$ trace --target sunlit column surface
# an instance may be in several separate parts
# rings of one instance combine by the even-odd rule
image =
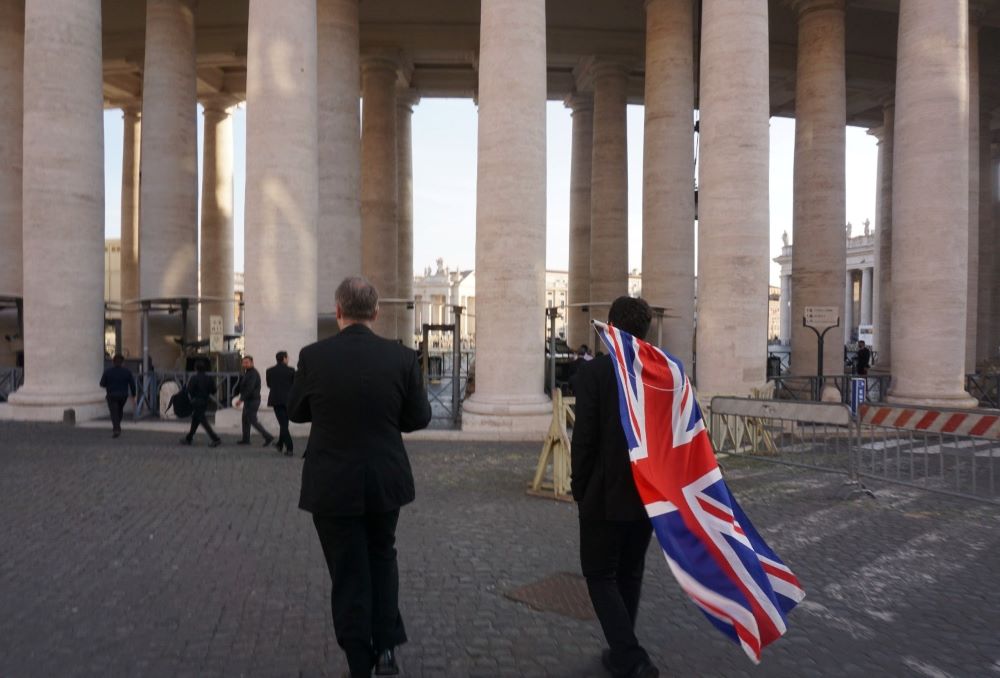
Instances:
[[[123,303],[134,302],[140,297],[139,264],[140,150],[141,146],[141,114],[138,106],[128,106],[123,109],[122,185],[121,194],[121,299]],[[122,348],[129,357],[136,358],[142,355],[141,315],[134,303],[130,303],[122,310]]]
[[[0,94],[0,186],[0,296],[20,296],[22,289],[22,169],[23,69],[24,34],[24,0],[0,0]]]
[[[876,367],[879,371],[888,372],[891,366],[892,272],[892,204],[894,125],[894,106],[891,100],[883,105],[883,123],[876,135],[879,141],[878,154],[876,205],[875,253],[876,261],[875,299],[874,304],[876,310],[874,344],[877,355]]]
[[[572,136],[569,208],[568,280],[567,339],[570,346],[575,349],[585,343],[593,350],[593,334],[589,326],[590,315],[577,305],[591,301],[590,269],[591,253],[591,198],[593,123],[593,99],[591,94],[578,93],[570,97],[565,104],[572,110]]]
[[[201,255],[200,260],[201,296],[208,299],[223,299],[227,301],[206,301],[201,308],[201,337],[207,339],[210,335],[212,314],[222,316],[224,334],[232,334],[234,330],[234,297],[235,293],[233,201],[233,151],[234,145],[232,116],[228,106],[233,102],[209,100],[204,103],[204,120],[201,225]]]
[[[413,169],[412,146],[412,122],[413,106],[420,100],[413,91],[402,90],[397,93],[397,167],[398,209],[397,216],[398,298],[403,299],[413,299]],[[408,347],[414,347],[414,310],[398,305],[397,310],[398,337]]]

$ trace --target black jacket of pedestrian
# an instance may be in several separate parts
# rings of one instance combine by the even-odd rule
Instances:
[[[187,390],[193,406],[199,407],[203,406],[207,406],[210,399],[216,393],[217,389],[214,379],[208,375],[203,373],[197,373],[187,382]]]
[[[136,395],[136,387],[134,378],[132,372],[127,368],[123,366],[113,366],[105,370],[100,381],[100,386],[106,389],[108,397],[121,398],[125,398]]]
[[[283,363],[279,363],[266,370],[265,374],[266,384],[269,390],[269,395],[266,403],[268,407],[287,405],[295,375],[295,369]]]
[[[261,378],[259,373],[254,367],[250,367],[243,375],[239,381],[237,389],[239,394],[240,400],[244,402],[256,400],[260,400],[261,394]]]
[[[392,511],[412,501],[415,495],[412,471],[400,433],[425,428],[431,419],[431,410],[424,387],[416,352],[392,341],[379,337],[363,324],[353,324],[332,337],[302,348],[289,402],[289,417],[293,422],[312,422],[304,463],[299,507],[316,515],[353,516]]]
[[[626,439],[620,420],[618,391],[612,358],[605,354],[579,364],[573,383],[576,397],[575,416],[571,449],[571,489],[573,497],[578,503],[580,517],[585,519],[627,521],[646,518],[647,514],[635,486]]]

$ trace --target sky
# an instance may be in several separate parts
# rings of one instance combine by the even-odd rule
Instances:
[[[414,270],[418,275],[440,257],[449,268],[473,268],[475,260],[477,113],[471,99],[423,99],[414,109],[412,124],[414,179]],[[547,103],[547,269],[565,270],[568,266],[569,188],[572,126],[570,112],[560,101]],[[794,144],[794,119],[772,118],[770,130],[770,249],[772,258],[780,254],[782,232],[787,231],[792,241],[792,199]],[[874,226],[877,161],[877,142],[865,129],[848,127],[846,153],[846,215],[858,234],[866,217]],[[629,194],[629,268],[640,268],[641,255],[643,106],[627,107]],[[106,238],[117,238],[120,234],[120,210],[123,125],[120,110],[105,111],[105,134]],[[234,114],[234,205],[236,270],[243,270],[243,203],[245,184],[245,108],[241,105]],[[778,284],[778,266],[771,263],[771,284]],[[201,159],[202,117],[198,115],[198,145]]]

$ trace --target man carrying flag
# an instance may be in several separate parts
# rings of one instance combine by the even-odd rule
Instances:
[[[590,361],[581,362],[575,376],[576,415],[571,448],[572,467],[571,490],[579,509],[581,565],[592,603],[609,646],[602,654],[602,663],[615,677],[656,678],[660,674],[634,634],[646,553],[653,529],[633,479],[628,446],[619,414],[619,402],[614,363],[610,355],[601,355]],[[615,300],[609,311],[609,322],[637,337],[644,338],[650,326],[652,315],[650,307],[644,300],[623,296]]]
[[[611,356],[614,371],[619,419],[629,454],[635,484],[670,569],[683,590],[717,628],[741,647],[755,663],[760,661],[762,649],[786,632],[786,615],[805,595],[796,577],[757,533],[723,481],[695,394],[681,363],[664,351],[641,340],[647,329],[620,320],[613,305],[608,324],[594,323]],[[578,404],[577,423],[582,415]]]

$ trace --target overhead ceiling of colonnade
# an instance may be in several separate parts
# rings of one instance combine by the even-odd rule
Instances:
[[[411,84],[424,97],[471,97],[475,94],[479,25],[478,0],[361,0],[361,50],[398,48],[412,72]],[[622,60],[630,70],[630,101],[642,103],[644,64],[644,0],[547,0],[549,97],[558,101],[574,89],[574,72],[584,60],[595,55]],[[847,55],[848,118],[853,124],[878,125],[881,119],[881,103],[891,91],[895,73],[896,34],[899,0],[848,0],[846,41]],[[227,94],[239,99],[245,97],[248,0],[200,0],[196,14],[199,97]],[[145,0],[103,0],[105,83],[105,98],[110,107],[141,99],[145,10]],[[797,21],[786,0],[769,0],[772,113],[789,117],[794,114]],[[1000,0],[981,0],[984,8],[982,41],[992,56],[983,62],[1000,68]],[[996,85],[1000,96],[1000,73],[987,72],[986,80]]]

